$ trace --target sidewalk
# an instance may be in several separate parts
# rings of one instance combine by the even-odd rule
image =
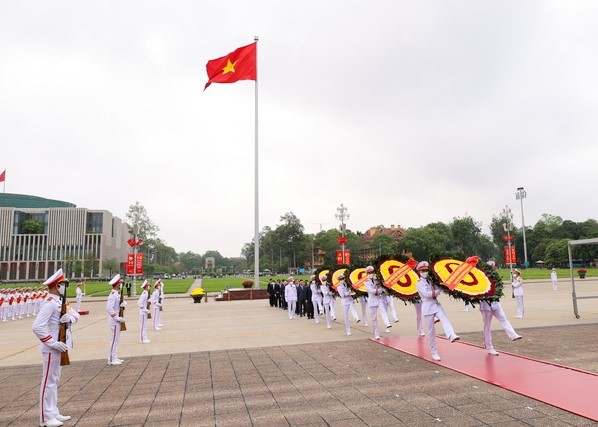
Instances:
[[[138,340],[139,321],[135,300],[131,299],[126,314],[128,330],[121,335],[119,356],[126,360],[122,366],[106,366],[108,331],[104,300],[86,300],[81,308],[91,311],[74,328],[75,348],[70,351],[71,365],[64,367],[59,392],[60,411],[73,417],[65,426],[277,426],[470,425],[598,425],[583,418],[448,370],[437,365],[385,347],[372,341],[371,326],[353,325],[353,335],[348,338],[344,332],[340,302],[336,303],[338,319],[331,330],[302,318],[289,320],[284,310],[269,307],[267,300],[193,303],[190,297],[167,297],[162,316],[165,327],[160,331],[149,330],[151,343],[143,345]],[[571,285],[561,280],[559,292],[554,292],[549,281],[525,281],[526,318],[516,319],[514,299],[504,297],[502,303],[515,329],[524,336],[523,341],[509,342],[495,320],[494,340],[498,351],[506,351],[598,373],[598,300],[578,300],[581,319],[574,319],[571,297]],[[0,426],[36,426],[41,361],[38,344],[31,331],[32,318],[0,324],[0,382],[5,393],[0,393]],[[481,317],[477,309],[463,313],[463,304],[444,295],[441,300],[454,326],[464,341],[480,345],[483,341]],[[400,323],[394,324],[390,335],[415,335],[415,309],[395,301]],[[598,296],[598,279],[576,280],[577,296]]]

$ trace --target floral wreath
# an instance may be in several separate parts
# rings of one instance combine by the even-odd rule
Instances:
[[[382,255],[375,260],[376,272],[379,281],[392,296],[399,299],[405,303],[417,303],[421,301],[416,284],[419,279],[419,275],[415,272],[414,268],[417,262],[410,258],[400,254],[394,256]],[[396,277],[397,272],[400,276]]]
[[[324,266],[315,271],[314,274],[316,277],[316,283],[318,286],[322,285],[322,279],[326,276],[328,286],[334,299],[338,294],[335,287],[332,284],[331,277],[334,270],[328,267]]]
[[[481,302],[485,301],[489,303],[499,301],[503,294],[503,283],[497,271],[486,263],[479,260],[478,256],[468,258],[464,261],[459,261],[459,257],[448,254],[435,254],[430,256],[431,271],[434,273],[429,276],[433,284],[438,286],[452,298],[464,301],[466,304],[470,304],[474,307]]]

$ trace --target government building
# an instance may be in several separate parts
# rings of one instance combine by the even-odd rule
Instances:
[[[42,282],[60,267],[70,279],[84,278],[105,278],[120,271],[120,266],[125,263],[130,249],[127,241],[130,237],[127,224],[106,210],[92,210],[78,207],[71,203],[28,195],[0,193],[0,282]]]

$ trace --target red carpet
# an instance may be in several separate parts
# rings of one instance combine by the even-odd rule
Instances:
[[[462,342],[451,343],[445,339],[437,337],[438,350],[442,359],[439,363],[432,360],[426,337],[384,337],[379,342],[384,345],[483,381],[532,398],[598,422],[598,407],[595,394],[598,390],[598,375],[596,374],[521,356],[500,352],[499,356],[488,355],[485,349],[474,345]]]

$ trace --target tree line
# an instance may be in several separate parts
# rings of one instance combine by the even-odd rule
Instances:
[[[509,219],[504,212],[493,216],[489,226],[490,234],[483,233],[482,223],[469,216],[455,217],[450,223],[437,222],[419,227],[407,228],[403,237],[398,241],[385,233],[375,233],[372,239],[366,239],[364,232],[347,229],[344,234],[347,239],[345,248],[351,251],[351,264],[359,265],[382,255],[407,254],[418,260],[426,259],[433,253],[452,253],[467,256],[476,255],[485,260],[493,259],[504,266],[504,247],[506,246],[504,226]],[[280,216],[280,222],[275,227],[265,226],[260,233],[260,270],[285,273],[294,268],[308,268],[319,262],[331,266],[336,264],[336,252],[340,247],[337,240],[342,234],[334,228],[306,235],[304,227],[295,214],[290,212]],[[254,248],[253,241],[245,243],[241,251],[242,257],[234,258],[223,257],[217,250],[208,250],[203,255],[191,251],[178,253],[158,237],[159,228],[150,220],[143,205],[137,202],[129,208],[127,219],[133,232],[132,224],[137,224],[137,237],[145,240],[138,250],[145,255],[145,271],[148,276],[154,272],[198,274],[205,272],[205,261],[207,257],[215,258],[216,274],[230,274],[252,269],[254,262]],[[564,220],[558,216],[544,214],[534,226],[526,226],[525,232],[528,260],[532,266],[540,260],[544,266],[564,266],[568,261],[567,241],[598,237],[598,222],[592,218],[582,222]],[[598,259],[598,244],[573,247],[574,258],[584,260],[588,265]],[[511,233],[513,237],[511,244],[515,246],[518,266],[524,264],[524,242],[522,228],[514,228]],[[383,229],[383,225],[373,227]]]

